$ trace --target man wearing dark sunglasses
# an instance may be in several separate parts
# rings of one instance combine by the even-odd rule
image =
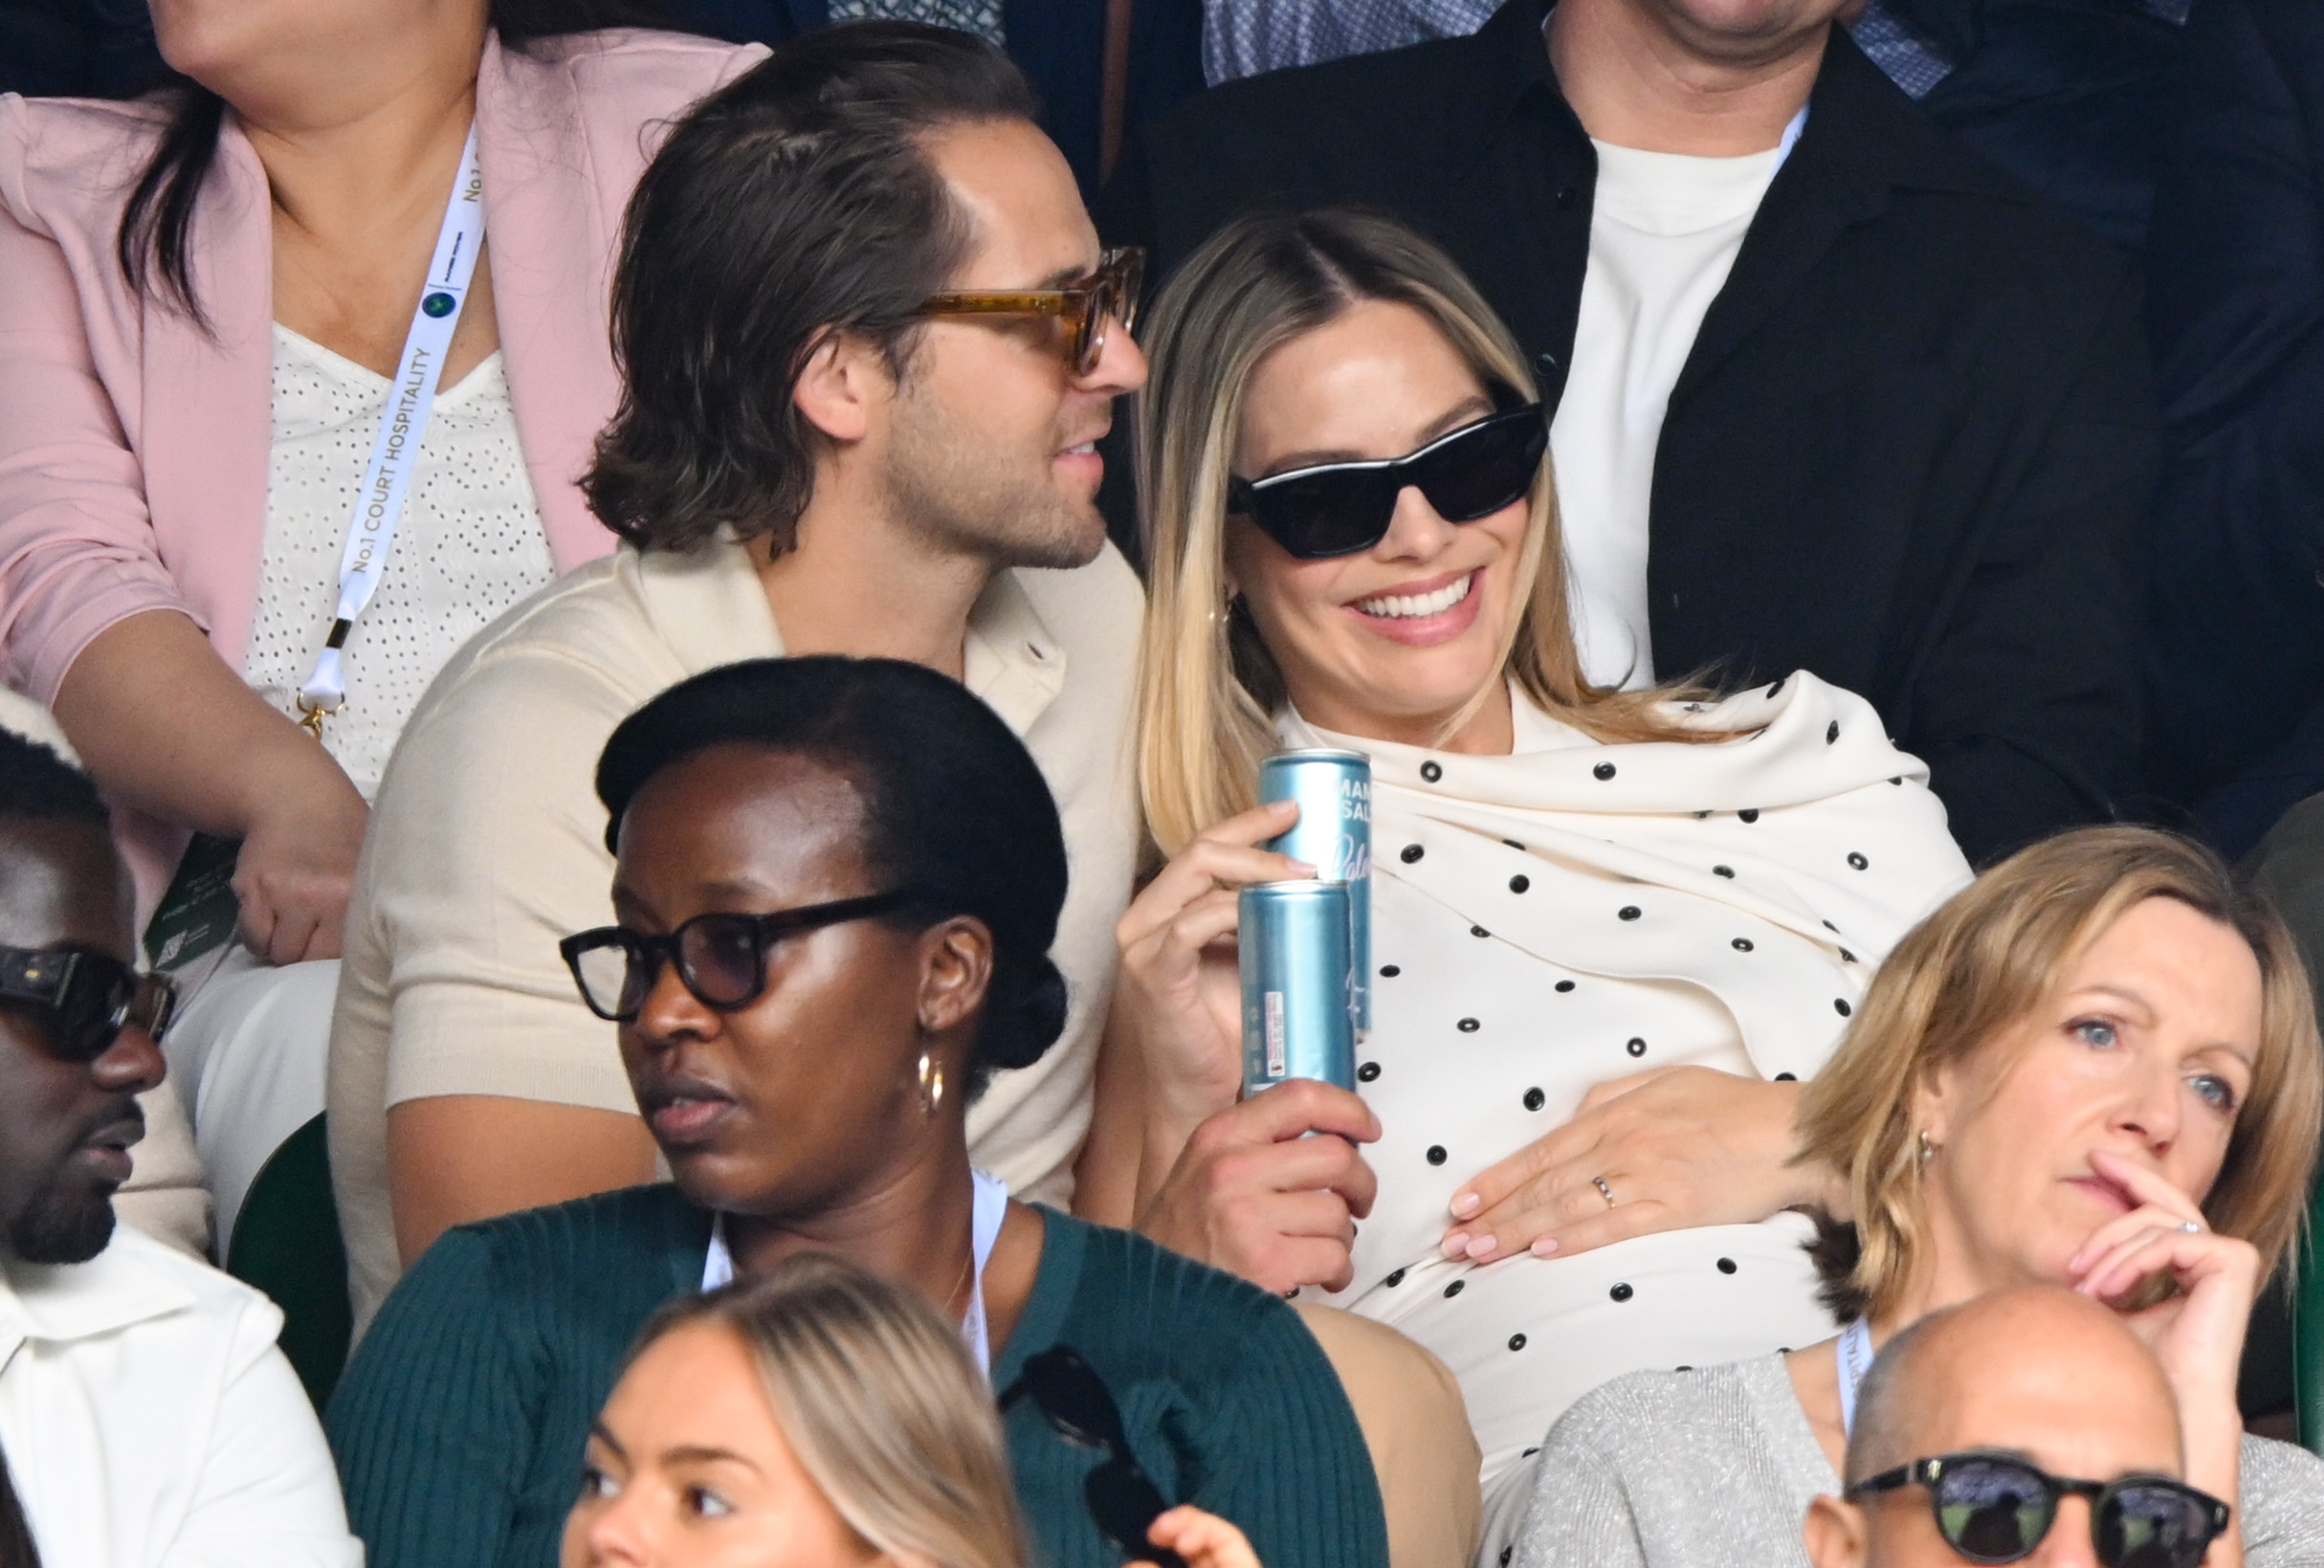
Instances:
[[[1848,1453],[1845,1496],[1815,1498],[1804,1524],[1807,1554],[1815,1568],[1951,1568],[1961,1563],[2027,1563],[2048,1568],[2201,1568],[2216,1540],[2235,1563],[2244,1561],[2229,1505],[2183,1482],[2180,1426],[2172,1389],[2154,1355],[2117,1314],[2073,1292],[2045,1287],[1998,1292],[1920,1320],[1887,1345],[1861,1384]]]
[[[1044,767],[1066,825],[1074,876],[1057,953],[1075,1003],[1063,1043],[1034,1069],[1001,1075],[973,1123],[976,1159],[1028,1194],[1068,1199],[1114,957],[1109,934],[1134,874],[1140,818],[1128,760],[1141,596],[1094,504],[1114,401],[1146,377],[1130,327],[1140,287],[1138,254],[1101,249],[1064,158],[1034,125],[1030,91],[1005,56],[961,33],[877,22],[807,36],[705,100],[673,130],[638,187],[613,292],[626,398],[585,483],[594,510],[627,541],[611,560],[572,573],[468,649],[415,712],[377,803],[350,915],[333,1045],[328,1123],[361,1317],[446,1226],[652,1180],[654,1155],[604,1024],[585,1007],[558,958],[561,938],[606,923],[611,863],[590,781],[597,754],[617,719],[691,674],[757,657],[825,653],[906,657],[960,680],[1009,722]]]
[[[362,1547],[347,1534],[335,1475],[311,1404],[275,1343],[280,1314],[258,1293],[129,1226],[117,1226],[112,1202],[145,1127],[136,1096],[160,1085],[166,1070],[159,1046],[175,1000],[166,979],[137,973],[132,883],[112,843],[107,810],[89,779],[46,747],[0,728],[0,1533],[18,1514],[49,1568],[128,1568],[195,1559],[224,1568],[357,1568]]]

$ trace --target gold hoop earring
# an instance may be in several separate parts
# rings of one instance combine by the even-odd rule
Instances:
[[[918,1063],[920,1098],[924,1115],[932,1119],[939,1114],[944,1097],[945,1084],[941,1067],[933,1060],[931,1053],[923,1050]]]

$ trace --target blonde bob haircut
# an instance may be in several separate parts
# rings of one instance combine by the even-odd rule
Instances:
[[[993,1399],[960,1337],[919,1295],[828,1254],[808,1253],[786,1260],[763,1276],[674,1303],[648,1321],[631,1360],[674,1330],[714,1324],[738,1335],[753,1357],[777,1424],[806,1470],[841,1516],[872,1549],[918,1568],[1023,1568],[1028,1560],[1010,1466]]]
[[[1171,855],[1208,825],[1255,806],[1258,762],[1278,747],[1273,718],[1287,698],[1281,675],[1247,612],[1228,603],[1224,562],[1228,481],[1251,378],[1269,353],[1368,299],[1404,304],[1430,320],[1491,391],[1523,404],[1538,396],[1520,348],[1455,262],[1400,222],[1358,210],[1330,209],[1298,214],[1258,213],[1227,225],[1187,258],[1159,294],[1144,337],[1152,376],[1138,404],[1139,491],[1151,603],[1143,632],[1139,767],[1149,828],[1161,850]],[[1545,458],[1532,491],[1518,580],[1533,585],[1502,657],[1506,676],[1545,711],[1600,740],[1717,740],[1726,735],[1680,728],[1657,705],[1701,695],[1690,686],[1628,693],[1594,687],[1583,676],[1573,642],[1551,464]],[[1456,730],[1491,694],[1488,687],[1447,726]]]
[[[1817,1251],[1829,1303],[1844,1319],[1892,1311],[1907,1289],[1926,1240],[1915,1108],[1918,1092],[1941,1071],[1966,1059],[2031,1016],[2057,993],[2073,962],[2124,913],[2149,897],[2172,898],[2237,933],[2257,960],[2263,986],[2262,1024],[2252,1083],[2242,1103],[2221,1170],[2202,1207],[2213,1229],[2252,1243],[2269,1271],[2285,1260],[2303,1224],[2324,1110],[2324,1067],[2309,978],[2288,928],[2262,895],[2239,884],[2210,850],[2176,835],[2141,828],[2101,827],[2068,832],[2020,851],[1981,875],[1906,936],[1881,967],[1838,1052],[1804,1092],[1799,1115],[1803,1159],[1848,1171],[1854,1226],[1826,1225]],[[1999,1059],[1984,1067],[1983,1083],[1996,1086],[2011,1063]]]

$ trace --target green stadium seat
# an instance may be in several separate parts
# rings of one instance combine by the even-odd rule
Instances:
[[[323,1116],[318,1115],[299,1128],[269,1158],[246,1196],[228,1247],[226,1271],[268,1294],[285,1314],[280,1345],[319,1412],[324,1408],[348,1354],[352,1329],[346,1260],[331,1182]]]

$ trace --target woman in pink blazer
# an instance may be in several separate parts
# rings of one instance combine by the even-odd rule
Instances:
[[[254,955],[305,974],[268,1029],[323,1037],[336,963],[340,931],[368,807],[342,762],[249,682],[255,620],[270,603],[321,606],[296,656],[301,671],[321,646],[337,594],[338,544],[419,296],[472,121],[476,132],[487,241],[448,354],[397,551],[413,538],[448,403],[478,366],[502,378],[514,443],[495,538],[465,541],[439,503],[434,542],[389,558],[382,604],[403,575],[492,569],[511,523],[542,578],[611,548],[573,483],[619,394],[608,339],[608,279],[622,210],[660,125],[764,53],[662,33],[596,30],[624,18],[626,0],[151,0],[162,54],[189,81],[176,93],[135,103],[0,99],[0,678],[49,706],[119,813],[144,911],[152,908],[193,830],[239,840],[240,936]],[[371,388],[350,474],[282,467],[286,364],[343,403]],[[328,562],[309,549],[285,585],[281,509],[303,503],[311,539],[330,510]],[[178,1063],[207,1155],[202,1071]],[[441,591],[409,582],[405,607],[458,598],[467,579]],[[366,649],[351,641],[346,653],[356,698]],[[401,671],[411,698],[432,670]],[[251,992],[232,1010],[270,1005]]]

